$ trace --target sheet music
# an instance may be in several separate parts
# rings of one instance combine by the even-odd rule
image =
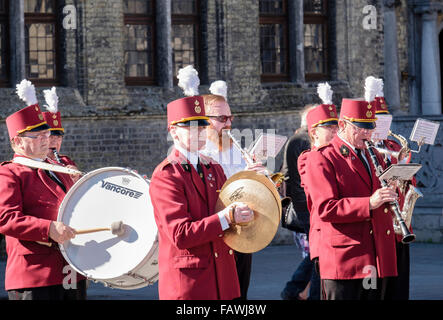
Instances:
[[[373,132],[372,136],[372,140],[383,140],[387,139],[389,131],[391,126],[392,120],[392,115],[390,114],[377,114],[376,127]]]
[[[255,155],[257,161],[261,161],[265,160],[269,157],[275,158],[283,147],[288,137],[274,134],[261,134],[253,144],[249,150],[251,154]]]
[[[424,143],[433,145],[440,125],[438,122],[428,120],[420,118],[418,118],[415,123],[414,127],[411,133],[410,140],[419,143],[422,141]]]
[[[391,180],[411,180],[415,174],[419,171],[422,166],[421,164],[410,163],[408,164],[396,164],[392,165],[385,170],[379,177],[382,180],[388,181]]]

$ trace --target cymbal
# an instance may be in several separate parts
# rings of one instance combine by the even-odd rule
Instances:
[[[234,202],[242,202],[247,204],[254,212],[254,220],[248,223],[234,225],[225,231],[223,239],[226,244],[233,249],[239,252],[250,253],[259,251],[266,247],[272,240],[277,232],[280,221],[282,211],[280,196],[274,184],[269,178],[262,174],[251,171],[242,171],[233,175],[226,181],[221,190],[216,205],[216,212],[222,210]]]

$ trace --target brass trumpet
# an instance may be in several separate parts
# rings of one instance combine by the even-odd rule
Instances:
[[[256,162],[253,158],[247,151],[242,148],[240,144],[235,138],[230,131],[231,130],[227,130],[226,133],[233,143],[236,148],[240,151],[247,164],[251,166],[255,164]],[[266,176],[273,182],[277,189],[280,187],[285,178],[283,173],[279,172],[275,173],[270,173],[267,169],[264,173],[265,177]]]
[[[402,147],[399,151],[395,151],[389,150],[385,148],[375,146],[375,148],[379,153],[390,156],[396,159],[397,159],[398,162],[404,159],[411,151],[411,149],[409,148],[407,139],[403,137],[403,136],[399,134],[395,134],[390,130],[389,129],[388,135],[393,137],[397,139],[400,143]]]

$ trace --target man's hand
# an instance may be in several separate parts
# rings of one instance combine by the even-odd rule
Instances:
[[[70,176],[74,183],[78,181],[81,178],[81,174],[71,174]],[[77,167],[73,165],[67,165],[66,168],[74,169],[75,170],[79,171]]]
[[[49,237],[55,241],[56,242],[61,244],[67,240],[69,240],[75,237],[75,231],[72,227],[67,226],[61,222],[57,221],[52,221],[50,225],[49,233]]]
[[[223,210],[225,210],[225,214],[224,214],[229,224],[237,224],[246,223],[252,221],[254,218],[254,213],[245,203],[239,202],[234,202],[226,208]]]
[[[371,196],[369,201],[370,203],[370,210],[376,209],[386,202],[392,202],[396,200],[397,200],[398,196],[396,192],[393,188],[389,187],[384,187],[375,191],[373,195]]]

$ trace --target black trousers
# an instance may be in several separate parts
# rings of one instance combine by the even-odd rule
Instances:
[[[250,282],[251,269],[252,263],[252,254],[248,253],[243,253],[234,251],[236,263],[237,272],[239,280],[240,289],[241,295],[239,300],[247,300],[247,294]]]
[[[376,288],[365,288],[363,279],[337,280],[321,279],[321,300],[383,300],[385,295],[386,288],[387,282],[387,278],[376,278]]]
[[[63,285],[57,285],[41,287],[12,290],[8,291],[8,296],[9,300],[86,300],[86,280],[82,280],[77,283],[77,289],[69,289],[67,290],[63,288]]]
[[[410,248],[409,244],[404,244],[400,242],[397,242],[396,247],[397,261],[397,265],[398,277],[389,278],[386,290],[386,300],[408,300],[409,298],[410,269]]]

